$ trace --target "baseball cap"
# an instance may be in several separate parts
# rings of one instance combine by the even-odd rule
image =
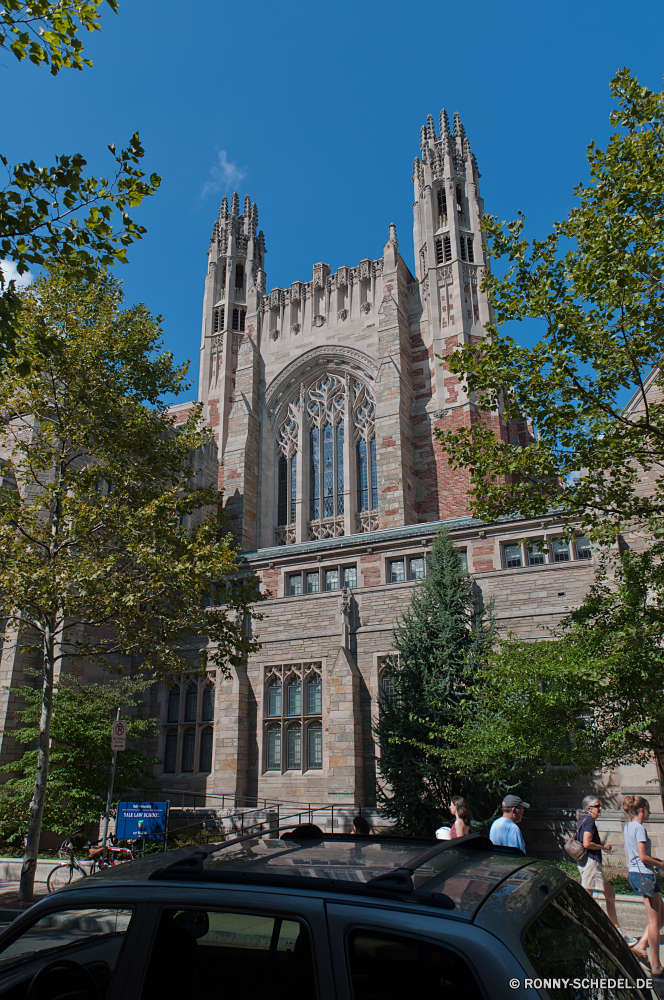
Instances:
[[[530,804],[526,802],[516,795],[507,795],[502,802],[502,807],[506,809],[511,809],[517,807],[521,807],[525,809],[530,808]]]

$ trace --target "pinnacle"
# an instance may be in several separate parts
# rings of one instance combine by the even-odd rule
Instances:
[[[433,116],[430,113],[427,118],[427,124],[426,129],[428,138],[435,141],[436,135]]]
[[[454,135],[460,137],[462,141],[465,137],[465,130],[460,118],[459,114],[455,112],[453,117],[454,123]]]
[[[251,200],[248,194],[245,196],[244,207],[244,216],[247,217],[250,215],[251,209]]]
[[[239,196],[237,192],[234,192],[232,196],[231,207],[231,214],[235,216],[239,215]]]
[[[440,113],[440,134],[441,138],[448,137],[450,133],[448,117],[445,108],[443,108]]]

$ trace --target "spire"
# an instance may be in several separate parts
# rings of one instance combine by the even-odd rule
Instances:
[[[427,146],[427,139],[426,126],[422,126],[420,136],[420,144],[422,153],[424,156],[424,151]]]
[[[231,207],[231,216],[237,217],[239,213],[239,196],[237,192],[234,192],[232,196]]]
[[[445,108],[442,108],[440,114],[440,136],[442,140],[449,137],[450,133],[448,117]]]
[[[435,141],[436,135],[433,116],[430,113],[427,118],[427,135],[430,140]]]
[[[395,249],[398,247],[398,242],[397,238],[396,227],[394,223],[389,224],[389,237],[388,242],[394,245]]]
[[[249,195],[247,194],[245,197],[243,213],[246,219],[249,217],[251,210],[251,200]]]
[[[453,117],[454,123],[454,135],[461,140],[462,145],[465,137],[465,130],[460,118],[459,114],[455,112]]]
[[[225,220],[228,215],[228,202],[225,194],[222,199],[219,215],[219,218]]]

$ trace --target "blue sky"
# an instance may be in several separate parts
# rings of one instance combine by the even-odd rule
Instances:
[[[163,317],[164,340],[179,361],[190,357],[196,381],[206,249],[221,197],[236,189],[258,202],[259,224],[266,234],[268,287],[311,277],[312,263],[323,260],[333,268],[381,255],[390,222],[396,223],[401,253],[412,268],[412,160],[419,152],[419,129],[430,111],[437,123],[441,106],[459,112],[478,161],[486,210],[506,220],[525,210],[530,233],[542,235],[572,206],[572,187],[586,176],[585,146],[591,139],[603,144],[608,134],[609,79],[626,64],[651,88],[661,90],[664,67],[664,4],[647,0],[631,11],[616,2],[479,2],[460,5],[383,3],[236,3],[202,0],[187,6],[167,0],[121,0],[118,17],[104,7],[101,32],[87,38],[87,53],[96,64],[82,73],[64,71],[56,78],[6,54],[0,60],[5,93],[1,150],[14,162],[32,159],[48,166],[56,153],[83,152],[93,173],[109,171],[108,143],[123,145],[137,129],[146,147],[145,167],[163,175],[162,188],[134,216],[149,230],[143,241],[130,250],[130,264],[119,269],[128,302],[141,300]]]

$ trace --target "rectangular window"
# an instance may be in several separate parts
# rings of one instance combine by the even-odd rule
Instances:
[[[283,455],[279,457],[278,466],[278,500],[277,521],[278,525],[285,525],[287,522],[287,509],[288,463],[286,458]]]
[[[409,559],[409,576],[411,580],[419,580],[425,578],[425,561],[423,556]]]
[[[310,572],[306,574],[306,586],[308,594],[314,594],[319,592],[319,574],[317,570],[316,572]]]
[[[578,536],[575,542],[577,559],[592,559],[592,553],[589,540],[584,536]]]
[[[440,265],[444,263],[443,248],[442,239],[436,239],[435,244],[436,260],[436,264]]]
[[[239,330],[239,310],[234,307],[232,317],[232,330],[235,331]]]
[[[290,727],[287,731],[287,769],[301,769],[301,727],[298,725]]]
[[[357,588],[357,579],[356,566],[351,567],[345,567],[343,570],[343,584],[345,588]]]
[[[460,238],[460,246],[461,260],[466,262],[466,240],[465,236],[461,235]]]
[[[519,544],[504,545],[504,563],[506,568],[517,568],[522,566],[522,560],[521,545]]]
[[[528,565],[544,565],[546,561],[545,553],[542,542],[530,542],[527,551]]]
[[[405,582],[405,564],[403,559],[401,560],[391,561],[389,565],[389,583],[398,583]]]
[[[311,461],[311,520],[318,520],[320,516],[320,465],[319,442],[319,431],[317,427],[311,429],[310,441]]]
[[[370,446],[371,486],[372,506],[371,510],[377,510],[378,506],[377,497],[378,490],[377,485],[377,474],[376,451],[376,440],[375,436],[371,439]]]
[[[294,454],[291,459],[291,468],[290,473],[291,479],[290,502],[290,523],[292,524],[296,521],[297,491],[297,454]]]
[[[281,766],[281,730],[275,728],[267,731],[267,770],[280,770]]]
[[[168,773],[174,773],[176,769],[177,751],[177,734],[173,732],[167,734],[165,742],[164,771]]]
[[[473,237],[468,235],[467,240],[467,247],[468,261],[474,264],[474,254]]]
[[[288,684],[287,692],[288,708],[288,715],[291,716],[301,715],[302,705],[302,688],[299,679]]]
[[[245,332],[245,326],[246,310],[240,310],[239,321],[239,326],[240,332]]]
[[[325,587],[326,591],[334,591],[339,589],[339,576],[338,569],[332,569],[330,570],[326,570],[325,575]]]
[[[308,765],[309,769],[322,769],[322,727],[319,725],[311,725],[307,731],[308,743]]]
[[[552,544],[553,562],[565,562],[570,560],[569,540],[562,538],[552,540]]]
[[[194,771],[195,733],[193,731],[185,731],[182,743],[182,766],[181,771],[189,773]]]
[[[268,687],[267,710],[268,717],[280,717],[281,715],[282,690],[281,683],[273,683]]]
[[[289,576],[289,587],[288,592],[289,596],[299,596],[302,592],[302,577],[300,572]]]
[[[438,208],[439,217],[447,217],[447,212],[446,193],[443,187],[439,187],[437,194]]]
[[[212,728],[207,728],[202,731],[200,741],[200,753],[199,770],[205,772],[210,772],[212,768],[213,734]]]
[[[317,677],[308,682],[307,687],[307,714],[312,715],[318,715],[322,714],[322,686],[321,679]]]
[[[461,563],[463,570],[467,572],[468,568],[467,557],[467,552],[464,548],[464,550],[459,550],[459,555]]]
[[[444,248],[444,258],[445,262],[451,261],[451,239],[449,235],[446,235],[443,240]]]
[[[237,262],[235,272],[235,288],[242,291],[244,283],[244,269],[242,264],[238,263]]]

